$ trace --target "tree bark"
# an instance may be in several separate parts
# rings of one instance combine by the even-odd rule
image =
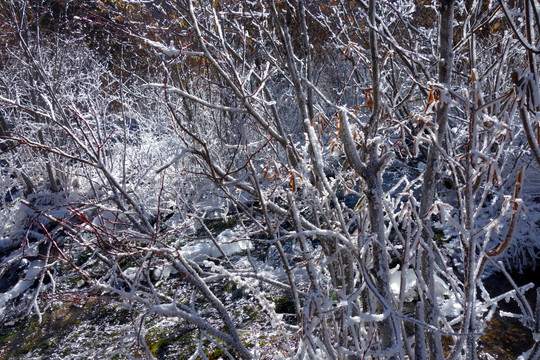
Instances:
[[[438,151],[435,146],[430,146],[428,154],[422,189],[422,196],[420,204],[420,214],[423,224],[423,238],[427,248],[422,253],[422,275],[427,286],[427,293],[422,291],[426,320],[428,324],[439,327],[439,312],[436,301],[434,272],[435,268],[434,244],[429,211],[433,204],[440,158]],[[441,1],[439,39],[439,82],[446,87],[450,87],[453,62],[453,52],[452,48],[453,36],[454,0]],[[447,125],[449,106],[447,102],[442,101],[436,112],[436,119],[438,127],[437,134],[437,144],[443,144]],[[441,339],[438,333],[431,331],[427,333],[427,345],[432,359],[444,359]]]

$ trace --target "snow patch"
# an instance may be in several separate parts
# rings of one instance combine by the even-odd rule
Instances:
[[[254,247],[249,240],[239,240],[240,234],[230,229],[227,229],[217,236],[216,240],[224,254],[228,256],[244,251],[244,250],[251,249]],[[224,255],[222,253],[214,243],[210,241],[199,243],[182,247],[182,254],[187,258],[195,260],[206,256],[211,257],[220,257]]]
[[[446,316],[458,316],[462,310],[462,306],[443,279],[436,275],[435,276],[435,294],[442,313]],[[418,299],[418,294],[416,290],[417,284],[416,276],[413,269],[407,268],[404,275],[404,302],[411,302]],[[393,269],[389,275],[389,282],[390,288],[396,297],[399,297],[401,285],[402,270]]]
[[[418,296],[416,289],[416,275],[412,269],[406,269],[404,277],[405,284],[404,289],[405,290],[404,299],[407,303],[418,298]],[[399,297],[400,292],[402,271],[396,270],[389,274],[389,278],[390,288],[396,297]]]

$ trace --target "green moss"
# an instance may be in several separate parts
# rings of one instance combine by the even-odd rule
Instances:
[[[174,355],[177,358],[183,358],[192,354],[196,350],[197,342],[193,329],[189,328],[169,328],[156,327],[149,329],[145,337],[145,338],[151,352],[157,359],[167,359]],[[179,350],[181,354],[177,354]]]
[[[0,359],[4,360],[22,357],[25,354],[33,352],[43,356],[47,349],[51,348],[51,337],[44,335],[54,333],[49,324],[45,323],[45,316],[42,324],[38,324],[37,317],[32,317],[32,318],[14,330],[12,334],[5,337],[6,342],[0,342],[5,351],[0,355]]]
[[[237,218],[235,217],[228,217],[230,218],[224,220],[222,219],[215,219],[205,220],[204,223],[213,234],[216,235],[222,232],[235,226],[237,222]]]
[[[4,348],[7,345],[13,341],[17,338],[17,336],[21,330],[22,327],[19,327],[12,332],[7,334],[0,334],[0,348]]]
[[[295,308],[294,303],[291,297],[285,295],[277,297],[272,300],[275,304],[275,309],[276,313],[284,313],[293,314],[296,312]]]
[[[253,322],[260,320],[260,311],[262,310],[262,306],[247,305],[242,306],[242,310],[245,314],[249,314],[249,320]]]
[[[338,295],[337,293],[333,291],[329,291],[329,296],[333,301],[337,301],[338,299]]]
[[[223,358],[223,357],[225,354],[225,353],[221,348],[216,346],[216,347],[207,353],[206,355],[209,360],[217,360]]]
[[[70,288],[77,287],[77,283],[81,280],[85,280],[85,279],[82,275],[78,275],[80,276],[72,277],[66,280],[66,282],[69,286],[70,284]]]
[[[37,316],[33,316],[17,327],[8,329],[10,334],[0,337],[0,347],[3,351],[0,355],[0,360],[23,358],[27,357],[31,353],[37,354],[44,358],[49,358],[54,351],[56,344],[63,343],[77,335],[73,334],[77,328],[85,321],[101,321],[109,313],[103,304],[110,302],[110,299],[99,299],[94,298],[89,300],[81,306],[75,306],[69,302],[62,303],[52,307],[43,315],[41,324],[38,320]],[[69,350],[66,350],[65,358],[69,356]]]
[[[138,267],[138,265],[135,258],[131,256],[127,256],[119,259],[118,263],[123,271],[131,267]]]
[[[232,292],[236,290],[237,290],[237,286],[236,282],[232,281],[228,281],[225,286],[225,290],[228,292]]]
[[[169,339],[161,339],[155,343],[150,346],[149,348],[152,354],[158,358],[158,359],[162,359],[167,354],[167,350],[169,346],[173,343],[173,341]]]
[[[433,240],[436,244],[440,246],[449,241],[446,237],[442,229],[434,228],[432,228],[433,232]]]

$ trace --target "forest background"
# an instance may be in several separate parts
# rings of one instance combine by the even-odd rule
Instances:
[[[478,342],[495,316],[517,319],[533,336],[524,358],[539,359],[540,306],[535,304],[535,283],[517,283],[514,274],[535,269],[539,246],[540,96],[538,86],[540,7],[538,0],[487,1],[467,0],[321,1],[287,0],[167,1],[155,0],[4,0],[0,5],[0,105],[1,167],[0,314],[3,344],[0,355],[57,358],[81,358],[106,355],[111,358],[348,359],[464,359],[495,358]],[[124,326],[107,341],[95,333],[92,347],[83,349],[75,333],[73,342],[41,345],[29,340],[26,356],[9,346],[24,338],[25,328],[44,329],[54,311],[89,311],[85,304],[126,318],[108,322]],[[509,287],[495,294],[486,284],[495,274]],[[502,307],[506,301],[515,305],[512,311]]]

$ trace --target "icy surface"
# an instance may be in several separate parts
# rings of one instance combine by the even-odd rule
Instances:
[[[44,261],[40,260],[34,260],[29,266],[24,277],[14,286],[8,291],[4,293],[0,294],[0,316],[4,313],[6,306],[7,302],[11,300],[16,298],[28,289],[33,285],[35,279],[39,276],[43,269]]]

